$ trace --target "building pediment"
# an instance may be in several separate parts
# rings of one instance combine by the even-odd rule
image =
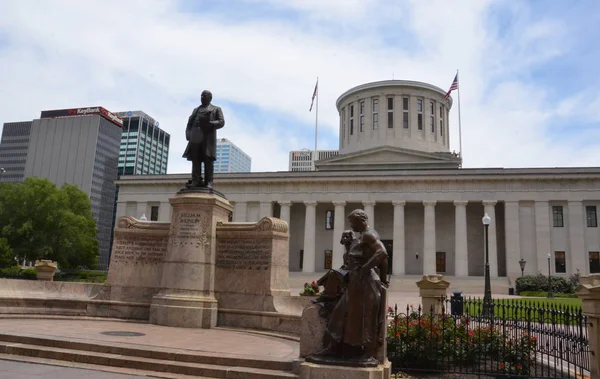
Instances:
[[[460,159],[451,153],[430,153],[395,147],[387,146],[383,146],[352,153],[340,155],[316,162],[316,166],[318,171],[337,170],[358,170],[407,169],[448,168],[458,168],[460,164]]]

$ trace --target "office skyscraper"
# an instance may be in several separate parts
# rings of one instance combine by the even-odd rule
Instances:
[[[289,153],[289,171],[314,171],[315,166],[314,151],[315,150],[304,149],[300,150],[296,150]],[[317,150],[317,161],[333,157],[339,155],[339,150]]]
[[[0,174],[0,182],[20,182],[24,180],[25,174],[25,168],[31,132],[32,121],[26,121],[22,122],[17,122],[5,123],[3,126],[2,136],[0,142],[0,168],[5,169]]]
[[[216,160],[214,167],[214,172],[217,173],[250,172],[251,170],[251,158],[237,146],[226,138],[221,138],[217,140]]]
[[[142,111],[128,111],[126,112],[118,112],[117,115],[123,119],[123,130],[120,147],[118,175],[141,175],[166,174],[167,170],[170,135],[158,127],[159,123]]]

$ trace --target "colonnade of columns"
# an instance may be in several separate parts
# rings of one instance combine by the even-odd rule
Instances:
[[[455,276],[468,276],[468,264],[467,221],[466,211],[467,201],[454,201],[455,211]],[[436,201],[423,201],[424,209],[424,221],[423,228],[424,232],[422,257],[424,274],[436,274],[436,230],[435,213]],[[392,273],[397,276],[406,274],[405,257],[406,250],[405,237],[405,211],[406,201],[393,201],[394,214],[393,219],[393,262]],[[304,201],[305,210],[302,272],[316,272],[316,213],[317,201]],[[345,209],[347,201],[332,201],[334,208],[334,225],[332,241],[333,258],[332,267],[339,267],[342,263],[343,247],[340,243],[341,235],[344,229],[346,214]],[[489,230],[490,262],[497,262],[497,243],[495,221],[495,207],[496,201],[484,201],[485,212],[494,220],[490,226]],[[246,221],[246,217],[248,206],[246,202],[235,202],[233,220],[237,222]],[[362,205],[369,218],[369,226],[375,229],[375,201],[363,201]],[[290,224],[291,210],[292,201],[280,201],[280,218]],[[259,209],[260,218],[271,215],[271,203],[260,202]],[[493,277],[498,276],[498,264],[491,264],[491,273]]]

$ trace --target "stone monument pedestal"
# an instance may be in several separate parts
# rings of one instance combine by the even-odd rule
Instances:
[[[153,297],[150,309],[150,322],[157,325],[197,328],[211,328],[216,326],[218,305],[214,292],[216,244],[216,222],[226,222],[233,208],[226,199],[213,193],[191,192],[181,192],[169,200],[173,208],[167,252],[163,260],[159,293]]]
[[[423,275],[422,279],[416,283],[419,289],[419,293],[422,300],[422,313],[427,314],[431,313],[436,314],[440,314],[443,312],[444,302],[447,290],[450,284],[442,275],[435,274],[433,275]]]
[[[35,268],[37,276],[37,280],[44,281],[53,281],[54,276],[57,269],[57,262],[49,260],[39,260],[35,262]]]
[[[339,366],[318,364],[306,362],[300,364],[300,379],[329,379],[333,378],[356,379],[387,379],[391,378],[391,363],[387,360],[386,362],[375,367],[364,368],[358,367]]]

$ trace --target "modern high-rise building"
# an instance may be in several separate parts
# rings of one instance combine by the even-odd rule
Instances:
[[[221,138],[217,140],[216,160],[214,167],[214,173],[251,172],[251,157],[248,155],[237,146],[229,140],[225,138]]]
[[[4,124],[3,136],[0,144],[1,160],[0,166],[6,170],[1,180],[20,181],[27,177],[37,177],[49,179],[59,187],[66,183],[76,185],[90,197],[92,211],[97,223],[100,256],[99,261],[99,268],[108,268],[114,208],[115,182],[117,178],[117,169],[123,121],[113,113],[99,106],[91,107],[42,111],[40,118],[32,121],[11,123]]]
[[[4,169],[0,173],[0,182],[20,182],[24,180],[25,174],[25,167],[31,132],[32,121],[26,121],[22,122],[4,123],[2,135],[0,142],[0,169]]]
[[[142,111],[129,111],[125,112],[118,112],[117,115],[123,119],[123,130],[120,147],[118,171],[118,175],[143,175],[166,174],[167,170],[170,135],[163,130],[159,128],[159,123]]]
[[[289,171],[314,171],[315,167],[314,150],[304,149],[297,150],[289,152]],[[339,155],[339,150],[317,150],[317,161],[333,157]]]

